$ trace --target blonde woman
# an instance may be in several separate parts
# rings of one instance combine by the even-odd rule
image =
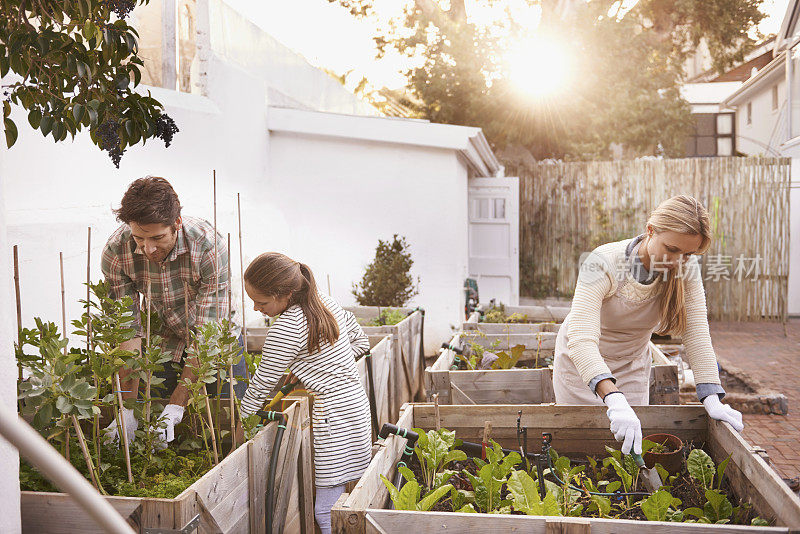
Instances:
[[[743,430],[742,415],[719,400],[726,394],[720,383],[717,362],[710,338],[705,297],[697,256],[706,252],[711,242],[708,213],[696,199],[682,194],[662,202],[652,213],[647,223],[645,233],[633,239],[602,245],[589,254],[581,266],[570,312],[559,331],[556,344],[554,366],[554,388],[557,403],[577,405],[606,404],[611,431],[618,441],[623,441],[622,451],[641,453],[642,432],[640,422],[630,405],[648,405],[651,359],[648,344],[653,332],[682,335],[687,360],[694,372],[697,393],[710,417],[727,422],[738,431]]]

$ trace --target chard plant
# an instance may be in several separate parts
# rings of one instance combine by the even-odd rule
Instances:
[[[453,489],[452,484],[445,484],[437,488],[426,493],[421,498],[421,488],[414,475],[411,470],[404,466],[397,468],[407,482],[399,489],[395,486],[381,473],[380,477],[389,492],[396,509],[400,510],[423,511],[428,511]]]
[[[456,461],[465,461],[467,457],[466,453],[453,447],[456,443],[455,432],[444,429],[426,431],[416,428],[412,430],[420,435],[414,451],[422,467],[423,479],[426,490],[430,491],[444,485],[456,471],[446,469],[449,464]]]

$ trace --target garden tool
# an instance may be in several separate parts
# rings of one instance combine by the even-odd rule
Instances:
[[[270,410],[288,394],[294,389],[300,385],[300,380],[295,377],[289,372],[286,377],[285,383],[271,400],[264,408],[264,410]]]
[[[663,484],[659,474],[658,473],[655,468],[647,468],[641,454],[637,454],[632,452],[631,455],[639,467],[643,483],[646,489],[651,492],[656,492]]]

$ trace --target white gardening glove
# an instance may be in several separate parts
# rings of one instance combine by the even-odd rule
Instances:
[[[182,406],[174,404],[167,404],[158,419],[162,424],[166,423],[164,427],[158,428],[155,445],[155,450],[162,450],[168,447],[166,445],[174,440],[174,427],[182,420],[185,410]]]
[[[721,403],[718,394],[712,394],[705,397],[702,402],[708,414],[711,418],[729,423],[737,432],[741,432],[744,427],[741,413],[728,405]]]
[[[138,421],[134,414],[133,409],[123,407],[120,413],[123,420],[127,438],[129,444],[133,442],[135,438],[135,432],[138,428]],[[114,441],[119,441],[119,431],[116,417],[103,431],[104,437],[104,443],[108,444]]]
[[[624,441],[621,449],[623,454],[629,454],[632,447],[635,454],[642,454],[642,436],[641,423],[626,399],[624,395],[620,392],[613,392],[606,395],[603,400],[605,404],[608,408],[607,415],[610,421],[610,429],[617,441]]]

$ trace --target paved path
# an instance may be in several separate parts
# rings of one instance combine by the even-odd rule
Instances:
[[[751,375],[766,387],[787,395],[789,411],[787,416],[744,414],[745,425],[744,436],[751,445],[759,445],[767,451],[776,470],[782,477],[788,478],[800,476],[800,318],[790,320],[786,327],[787,337],[781,324],[760,322],[747,323],[711,322],[712,342],[720,360],[727,361]]]

